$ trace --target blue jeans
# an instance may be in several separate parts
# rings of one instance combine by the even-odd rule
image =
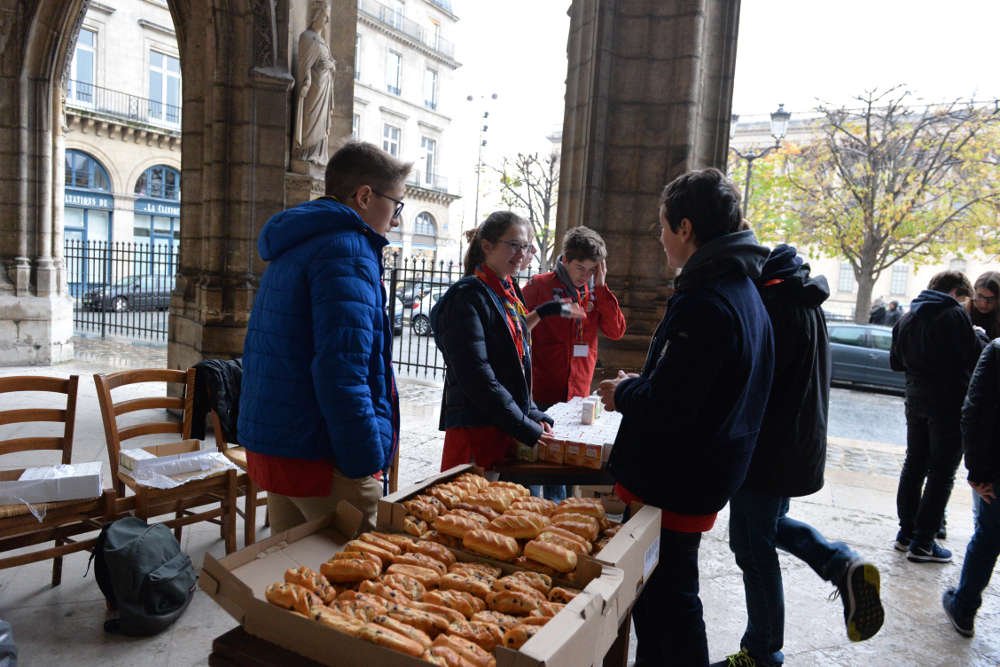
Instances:
[[[529,488],[532,496],[539,497],[543,497],[558,503],[567,498],[567,487],[564,485],[531,485]]]
[[[659,561],[633,607],[632,616],[635,626],[637,643],[635,667],[660,667],[667,665],[682,667],[705,667],[708,663],[708,651],[702,604],[699,597],[698,556],[701,533],[683,533],[661,528]]]
[[[743,573],[748,620],[741,644],[760,665],[779,665],[783,663],[784,604],[782,578],[776,548],[781,548],[807,564],[824,580],[837,584],[856,555],[844,542],[829,542],[810,525],[787,517],[789,498],[756,493],[744,488],[737,492],[730,502],[730,546]]]
[[[967,547],[959,583],[955,597],[959,612],[964,615],[974,616],[982,602],[982,593],[990,581],[1000,550],[1000,499],[986,503],[977,495],[975,505],[977,510],[974,533]],[[999,485],[994,482],[994,489]]]

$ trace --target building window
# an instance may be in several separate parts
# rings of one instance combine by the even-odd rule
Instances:
[[[134,211],[133,240],[140,248],[138,253],[133,259],[133,274],[147,273],[159,275],[172,275],[174,271],[175,256],[180,240],[180,171],[166,165],[156,165],[146,170],[136,181],[134,192],[137,196]]]
[[[181,78],[178,58],[154,51],[149,51],[149,114],[151,119],[159,120],[172,124],[180,123],[181,95]]]
[[[424,85],[424,103],[427,108],[434,110],[437,108],[438,96],[437,88],[438,82],[438,74],[436,70],[428,68],[425,70]]]
[[[108,263],[100,258],[100,254],[106,250],[106,246],[87,246],[91,242],[107,242],[112,240],[114,198],[111,194],[111,185],[107,170],[92,156],[75,149],[67,149],[65,153],[65,184],[63,204],[63,228],[64,240],[68,248],[65,254],[67,280],[70,293],[78,297],[94,285],[99,285],[104,281]],[[92,258],[89,248],[95,248]]]
[[[852,265],[848,262],[842,262],[840,266],[838,281],[838,291],[843,292],[850,292],[852,293],[856,291],[856,284]]]
[[[72,188],[111,192],[110,180],[106,169],[95,159],[89,155],[77,150],[70,149],[65,151],[65,187]]]
[[[890,284],[890,294],[896,296],[905,296],[908,282],[909,267],[905,265],[897,263],[892,268]]]
[[[380,14],[383,21],[390,26],[398,30],[402,30],[405,12],[405,3],[401,0],[393,0],[390,6],[384,5],[379,5],[380,9]]]
[[[426,212],[422,212],[414,218],[413,234],[430,237],[436,237],[436,223],[432,215]]]
[[[165,165],[157,165],[146,170],[137,180],[134,191],[138,195],[145,197],[176,201],[180,201],[180,171]]]
[[[360,130],[361,118],[360,114],[355,113],[352,117],[352,135],[354,139],[360,139]]]
[[[71,66],[69,85],[66,98],[83,104],[93,104],[94,98],[94,86],[96,78],[96,32],[85,28],[80,30],[77,41]]]
[[[361,70],[360,66],[361,60],[360,54],[361,44],[361,35],[356,34],[354,54],[354,77],[355,81],[360,81],[361,75]]]
[[[401,137],[401,128],[388,124],[384,124],[383,135],[383,150],[395,157],[398,157]]]
[[[387,52],[386,69],[386,85],[388,92],[397,95],[401,95],[401,69],[402,55],[396,51],[390,50]]]
[[[425,171],[424,180],[426,184],[434,185],[436,181],[436,140],[425,136],[421,140],[421,147],[425,155]]]

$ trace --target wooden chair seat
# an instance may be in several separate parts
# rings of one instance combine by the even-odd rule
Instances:
[[[226,458],[238,466],[241,470],[246,471],[247,469],[247,456],[245,447],[241,446],[230,446],[222,452]]]
[[[246,472],[248,467],[246,448],[240,445],[228,443],[217,412],[213,409],[209,411],[209,415],[218,451],[240,468],[243,472],[238,478],[239,495],[245,495],[244,509],[237,512],[244,518],[244,545],[248,546],[254,543],[256,538],[256,508],[267,504],[267,494],[260,495],[258,488]],[[269,525],[269,515],[265,512],[265,526]]]

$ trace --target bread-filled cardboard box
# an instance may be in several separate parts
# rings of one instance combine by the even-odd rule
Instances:
[[[644,506],[625,523],[600,551],[579,559],[577,569],[571,573],[567,583],[573,586],[581,586],[580,582],[589,580],[589,574],[602,565],[622,572],[623,583],[616,594],[608,598],[603,615],[609,626],[604,633],[611,632],[612,640],[646,581],[658,562],[660,543],[661,510],[651,506]],[[462,465],[425,479],[411,486],[384,497],[379,504],[377,523],[380,530],[403,532],[403,522],[409,511],[400,503],[436,484],[450,480],[466,472],[481,474],[482,470],[470,465]],[[462,553],[464,558],[479,559],[479,555],[459,549],[456,553]],[[483,560],[502,567],[503,562],[485,558]]]
[[[264,590],[272,583],[282,581],[285,571],[303,565],[314,568],[342,549],[360,531],[361,513],[346,502],[341,502],[335,514],[294,528],[220,559],[207,554],[199,581],[200,586],[251,634],[327,665],[367,667],[405,667],[428,664],[420,659],[344,634],[304,616],[285,610],[266,601]],[[617,610],[615,601],[625,576],[620,570],[593,562],[584,574],[590,578],[583,590],[517,651],[497,646],[493,653],[498,667],[580,667],[599,665],[615,634],[608,635],[606,613]],[[515,569],[508,563],[505,572]]]

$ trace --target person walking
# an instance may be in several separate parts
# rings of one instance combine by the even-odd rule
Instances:
[[[702,533],[712,528],[718,512],[743,482],[762,421],[775,367],[771,325],[755,284],[768,253],[742,225],[739,194],[730,180],[713,168],[685,173],[665,186],[659,202],[660,241],[670,267],[683,270],[675,281],[675,291],[652,338],[642,372],[600,382],[598,391],[606,408],[623,414],[608,466],[618,495],[628,503],[647,503],[662,510],[659,561],[634,606],[632,616],[637,631],[637,667],[672,665],[705,667],[709,658],[699,589],[698,554]]]
[[[997,500],[997,493],[1000,482],[1000,337],[985,347],[979,358],[970,383],[961,414],[962,441],[969,483],[975,493],[975,526],[974,533],[967,546],[958,586],[948,588],[941,597],[945,613],[957,632],[966,637],[974,637],[974,620],[982,602],[982,594],[989,582],[1000,552],[1000,504]]]
[[[412,167],[370,144],[351,141],[335,152],[325,167],[325,196],[275,214],[262,228],[257,244],[261,259],[268,262],[251,311],[244,347],[238,430],[241,444],[246,447],[248,474],[260,488],[268,491],[268,513],[273,534],[333,511],[343,498],[362,511],[366,528],[374,529],[375,511],[398,440],[399,410],[391,361],[392,327],[387,314],[381,260],[388,230],[399,225],[406,177]]]
[[[720,667],[747,667],[783,665],[784,611],[783,583],[776,548],[784,550],[807,563],[817,575],[836,586],[842,600],[848,636],[853,642],[868,639],[880,629],[884,620],[878,568],[862,559],[844,542],[830,542],[812,526],[787,516],[791,498],[813,494],[823,487],[831,374],[829,342],[822,306],[830,294],[825,276],[810,276],[810,268],[792,247],[781,243],[771,251],[757,284],[774,332],[775,360],[774,378],[764,418],[745,482],[730,502],[729,543],[743,576],[748,619],[738,652],[713,665]]]
[[[953,486],[955,472],[962,455],[960,413],[971,373],[984,343],[974,331],[968,313],[958,300],[970,298],[973,289],[963,273],[955,271],[944,271],[933,276],[928,285],[914,300],[909,311],[893,328],[890,361],[891,369],[906,372],[905,407],[907,427],[907,447],[897,489],[897,510],[900,526],[893,546],[913,562],[951,562],[952,552],[935,542],[934,537],[940,528],[945,508]]]
[[[445,432],[441,470],[472,462],[488,470],[499,462],[512,457],[515,442],[533,445],[548,442],[553,420],[536,406],[531,397],[531,351],[526,309],[512,280],[530,247],[527,221],[507,210],[491,213],[473,232],[464,260],[465,276],[449,288],[431,310],[430,317],[434,340],[447,362],[439,428]],[[559,315],[558,308],[535,316]]]

